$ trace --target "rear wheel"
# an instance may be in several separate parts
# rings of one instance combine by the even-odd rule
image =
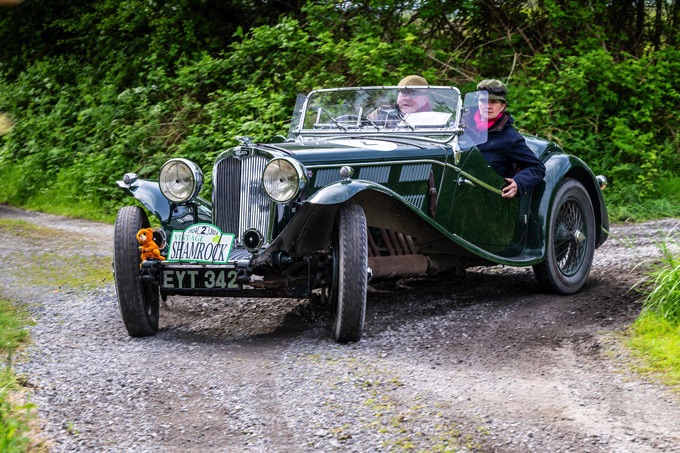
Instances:
[[[138,243],[135,236],[139,229],[149,227],[149,221],[143,209],[134,206],[120,208],[114,226],[114,276],[120,311],[123,322],[130,336],[139,337],[154,335],[158,331],[159,317],[159,290],[157,286],[151,283],[143,283],[140,279],[140,269],[141,257]]]
[[[331,317],[331,331],[334,339],[338,342],[343,343],[360,340],[364,325],[366,304],[368,261],[366,218],[363,209],[358,205],[346,205],[340,207],[337,216],[333,244],[333,278],[330,295]]]
[[[533,267],[534,273],[541,284],[548,289],[560,294],[573,294],[582,288],[588,276],[593,260],[596,235],[594,213],[590,198],[586,190],[581,183],[573,179],[566,179],[558,189],[551,214],[549,223],[546,259]]]

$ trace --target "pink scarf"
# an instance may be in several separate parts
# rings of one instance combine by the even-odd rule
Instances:
[[[475,113],[473,118],[475,122],[477,130],[481,131],[484,130],[490,129],[495,123],[497,121],[502,117],[502,113],[498,115],[495,119],[490,122],[482,119],[478,109]]]

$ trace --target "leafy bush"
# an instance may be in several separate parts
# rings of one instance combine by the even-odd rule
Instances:
[[[531,65],[527,65],[526,90],[513,89],[513,106],[517,105],[518,121],[523,128],[554,140],[566,149],[587,161],[595,171],[606,174],[615,193],[621,194],[620,200],[625,203],[637,203],[662,196],[659,184],[665,179],[672,177],[679,164],[680,133],[673,106],[680,102],[676,75],[680,69],[680,50],[665,49],[640,58],[629,57],[619,62],[607,51],[599,49],[583,55],[566,58],[556,63],[547,55],[535,59]]]

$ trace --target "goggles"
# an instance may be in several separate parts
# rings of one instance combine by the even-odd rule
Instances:
[[[408,88],[404,89],[399,89],[398,92],[403,95],[410,96],[420,96],[427,95],[427,91],[423,90],[411,89],[406,89]]]
[[[494,95],[500,96],[504,96],[508,93],[505,90],[498,88],[481,87],[477,90],[482,91],[486,91]]]

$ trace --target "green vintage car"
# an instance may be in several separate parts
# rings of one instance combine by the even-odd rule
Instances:
[[[363,331],[368,284],[371,280],[399,276],[461,272],[472,266],[532,266],[539,285],[560,294],[572,294],[585,284],[595,251],[607,238],[608,216],[601,190],[607,181],[593,173],[584,162],[548,141],[526,136],[529,147],[547,167],[543,181],[524,197],[508,199],[499,196],[505,181],[488,164],[476,146],[486,140],[485,134],[471,134],[463,118],[486,92],[467,93],[464,98],[455,87],[419,87],[428,94],[432,111],[402,114],[396,104],[398,86],[324,89],[298,97],[288,136],[268,143],[253,143],[247,138],[219,155],[212,170],[212,201],[199,197],[204,179],[201,169],[191,161],[175,157],[163,165],[158,180],[143,180],[128,172],[117,184],[137,200],[137,205],[120,208],[115,224],[114,271],[119,304],[124,325],[131,336],[153,335],[159,327],[159,299],[172,295],[235,297],[313,298],[330,308],[330,331],[337,342],[359,341]],[[141,260],[135,233],[149,224],[147,211],[161,223],[152,235],[165,260]]]

